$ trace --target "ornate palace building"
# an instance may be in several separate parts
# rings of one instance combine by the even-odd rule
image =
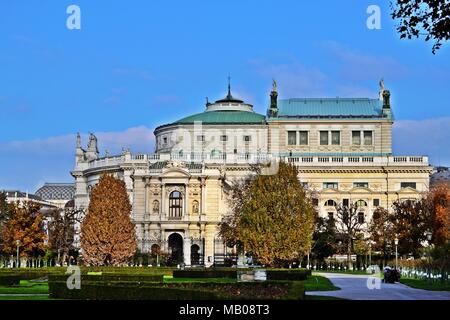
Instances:
[[[274,81],[267,115],[255,113],[252,105],[233,97],[229,87],[227,96],[213,103],[207,102],[204,111],[155,128],[156,149],[154,154],[133,154],[128,150],[117,156],[99,157],[96,137],[91,133],[87,150],[81,147],[80,137],[77,138],[76,163],[72,174],[75,179],[75,207],[87,208],[91,189],[98,181],[101,174],[110,173],[124,180],[133,207],[132,214],[140,249],[143,253],[161,249],[188,265],[221,263],[231,249],[224,245],[218,235],[218,225],[224,215],[228,213],[227,193],[233,180],[251,174],[253,165],[270,165],[276,169],[276,162],[282,160],[298,166],[300,182],[309,190],[320,216],[334,215],[335,204],[359,202],[361,220],[368,221],[377,206],[389,208],[393,201],[418,198],[429,188],[429,177],[432,171],[425,156],[397,156],[392,154],[392,127],[394,119],[390,102],[390,93],[381,81],[379,99],[357,98],[304,98],[278,99],[277,89]]]

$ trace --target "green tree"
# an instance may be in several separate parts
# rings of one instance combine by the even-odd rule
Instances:
[[[411,255],[415,258],[419,258],[423,247],[423,243],[427,242],[426,232],[432,229],[432,220],[430,217],[430,212],[425,201],[420,199],[421,200],[414,200],[398,201],[393,204],[393,210],[390,216],[390,221],[393,225],[393,232],[399,241],[398,248],[398,253],[401,255]]]
[[[392,13],[391,14],[393,19],[398,19],[399,23],[397,27],[401,39],[406,38],[410,39],[414,38],[425,37],[425,41],[434,40],[434,44],[432,48],[433,55],[441,47],[442,42],[450,39],[450,2],[447,0],[396,0],[395,4],[391,2]]]
[[[298,179],[298,172],[295,166],[281,162],[277,173],[273,175],[256,174],[249,184],[247,191],[242,194],[243,200],[240,204],[232,203],[231,208],[235,205],[241,209],[234,218],[237,222],[234,227],[235,240],[241,243],[246,251],[251,253],[260,263],[271,266],[282,266],[294,260],[299,260],[310,251],[315,220],[315,215],[313,207],[306,195]],[[225,223],[221,226],[222,230],[224,225],[231,226]]]
[[[324,261],[324,259],[333,255],[337,253],[337,246],[335,221],[334,218],[327,218],[319,217],[316,222],[316,226],[313,237],[314,244],[312,250],[313,258],[314,258],[320,261]]]
[[[88,265],[123,265],[131,259],[136,251],[137,247],[137,242],[135,232],[135,227],[130,217],[131,210],[131,206],[124,182],[110,175],[102,175],[98,183],[92,190],[89,206],[85,217],[81,226],[81,247],[83,251],[83,260]]]

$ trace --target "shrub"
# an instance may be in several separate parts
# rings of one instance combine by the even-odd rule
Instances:
[[[168,288],[153,286],[146,283],[140,285],[130,284],[111,283],[107,284],[91,283],[83,283],[80,290],[69,290],[65,282],[49,282],[49,293],[51,298],[68,299],[111,300],[213,300],[218,298],[213,292],[193,290],[178,288]]]
[[[69,290],[64,281],[49,281],[49,292],[51,298],[74,299],[141,300],[192,300],[243,299],[294,299],[296,300],[304,298],[304,290],[301,282],[271,282],[271,281],[255,283],[177,283],[164,284],[148,283],[111,282],[107,283],[91,282],[82,282],[80,290]]]
[[[20,283],[21,278],[19,275],[15,274],[0,274],[0,286],[6,286],[19,285]]]
[[[107,273],[103,273],[100,275],[95,275],[81,274],[81,282],[116,282],[127,282],[138,283],[142,282],[149,283],[163,283],[163,275],[158,275],[126,274]],[[65,282],[69,275],[57,274],[50,274],[49,277],[49,282]]]
[[[267,270],[267,280],[281,280],[298,281],[302,281],[306,280],[309,275],[311,275],[311,270],[299,269],[287,269],[285,270]]]
[[[202,269],[200,270],[174,270],[173,273],[173,277],[176,278],[228,278],[237,279],[237,270],[223,269],[224,270],[218,269]]]

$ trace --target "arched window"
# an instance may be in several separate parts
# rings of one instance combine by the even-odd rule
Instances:
[[[180,219],[182,215],[182,194],[178,191],[174,191],[170,194],[169,199],[169,217],[175,219]]]
[[[157,213],[159,213],[159,202],[158,200],[154,200],[153,202],[153,206],[152,211],[154,214]]]
[[[326,201],[324,205],[325,206],[334,206],[332,207],[336,206],[336,202],[333,200],[330,199]]]
[[[366,202],[363,200],[357,200],[359,201],[355,201],[357,202],[355,203],[357,207],[365,207],[367,206],[367,202]]]

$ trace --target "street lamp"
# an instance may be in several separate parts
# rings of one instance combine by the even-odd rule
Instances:
[[[397,237],[394,239],[395,247],[396,267],[396,271],[398,268],[398,243],[399,241]]]
[[[17,251],[16,256],[16,267],[19,268],[19,252],[20,240],[16,240]]]
[[[432,234],[433,236],[432,232],[428,231],[426,234],[428,242],[428,281],[431,281],[431,246]]]

